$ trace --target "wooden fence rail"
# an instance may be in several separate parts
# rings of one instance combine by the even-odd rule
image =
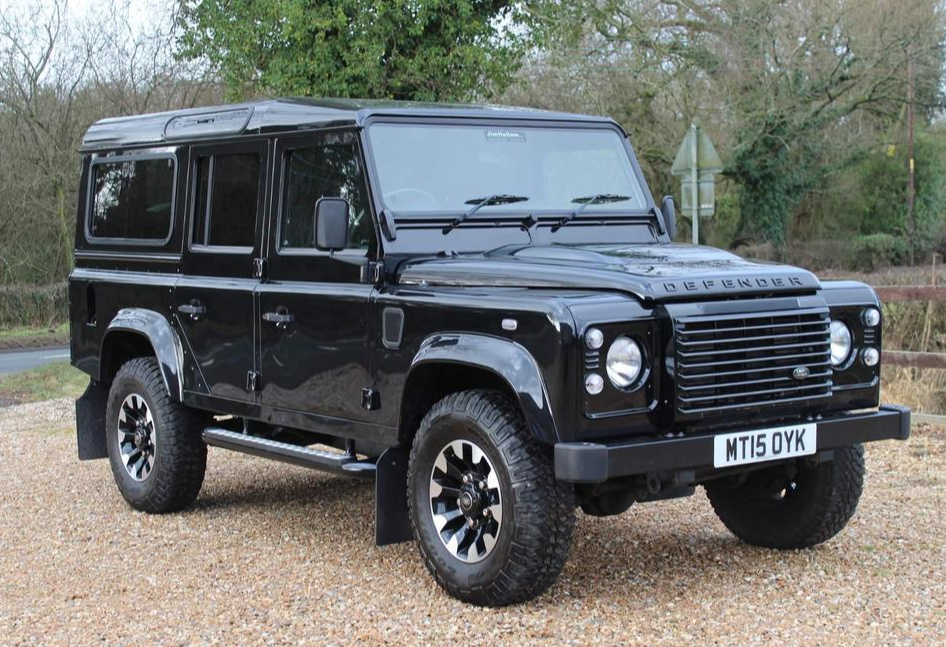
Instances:
[[[882,302],[888,302],[892,303],[897,302],[920,301],[946,301],[946,286],[880,286],[874,288]]]
[[[923,301],[946,302],[946,287],[934,286],[880,286],[874,288],[878,294],[882,302],[893,303],[916,301]],[[883,362],[890,365],[921,368],[946,369],[946,353],[938,353],[892,350],[883,350]],[[946,425],[946,416],[940,415],[914,412],[911,419],[915,423],[923,423],[937,425]]]
[[[876,286],[875,289],[882,302],[893,303],[916,301],[923,301],[946,302],[946,287],[942,286]],[[921,368],[946,369],[946,353],[938,353],[892,350],[884,350],[883,359],[886,364],[898,366]]]

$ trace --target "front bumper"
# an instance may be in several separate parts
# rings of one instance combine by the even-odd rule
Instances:
[[[647,474],[688,470],[695,472],[713,471],[713,439],[716,433],[697,435],[638,439],[610,444],[575,442],[555,444],[555,473],[558,480],[577,483],[600,483],[614,478]],[[829,450],[854,444],[889,439],[907,440],[910,433],[910,409],[895,405],[883,405],[877,411],[821,417],[814,420],[818,424],[817,451]],[[737,428],[717,433],[730,433],[742,430]]]

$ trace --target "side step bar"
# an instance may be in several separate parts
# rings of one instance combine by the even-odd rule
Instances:
[[[202,436],[206,444],[291,464],[366,479],[374,478],[376,470],[375,462],[359,461],[355,456],[310,448],[257,437],[220,428],[211,427],[204,430]]]

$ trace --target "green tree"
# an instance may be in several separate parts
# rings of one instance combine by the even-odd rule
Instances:
[[[514,3],[498,0],[185,0],[182,10],[182,56],[189,58],[207,57],[217,68],[230,89],[231,98],[241,98],[252,93],[415,100],[463,100],[500,91],[510,83],[521,61],[523,41],[511,27],[517,19]]]

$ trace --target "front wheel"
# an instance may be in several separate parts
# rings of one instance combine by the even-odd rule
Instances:
[[[567,559],[574,523],[574,494],[572,486],[555,481],[551,448],[533,439],[515,402],[499,392],[475,390],[451,394],[435,404],[422,422],[413,443],[410,461],[408,494],[412,524],[426,566],[446,592],[463,601],[485,606],[501,606],[533,599],[553,584]]]
[[[750,473],[746,480],[736,483],[724,481],[706,485],[707,495],[718,517],[733,534],[749,544],[768,548],[787,549],[809,548],[830,539],[843,529],[855,512],[863,487],[865,471],[863,445],[856,445],[835,450],[833,459],[812,466],[800,461],[793,471],[787,471],[783,466]]]

